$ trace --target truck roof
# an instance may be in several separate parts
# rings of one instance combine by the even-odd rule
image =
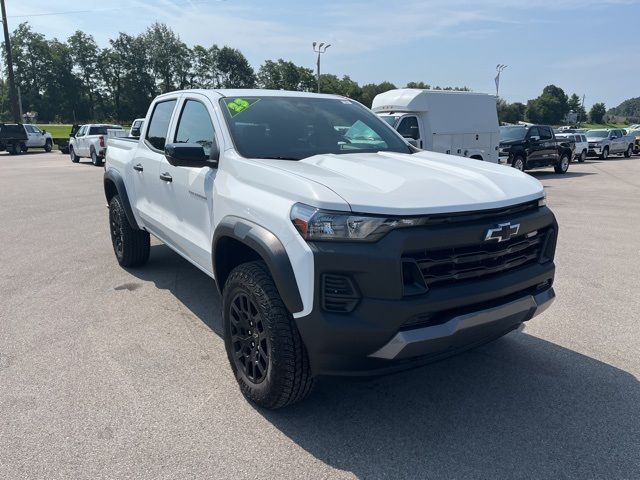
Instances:
[[[376,95],[372,104],[372,110],[377,113],[386,111],[409,112],[422,112],[432,110],[446,104],[447,109],[451,108],[452,103],[473,102],[473,103],[484,102],[491,102],[495,103],[495,96],[483,93],[452,91],[417,89],[406,88],[404,89],[395,89]]]
[[[187,89],[185,90],[179,90],[166,93],[156,98],[160,98],[188,92],[193,93],[198,93],[212,97],[221,97],[266,96],[321,98],[345,98],[344,96],[329,94],[322,94],[307,92],[280,90],[258,89]]]

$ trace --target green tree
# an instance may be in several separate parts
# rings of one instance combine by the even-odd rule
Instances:
[[[165,24],[156,22],[149,27],[143,36],[148,52],[153,52],[148,57],[149,65],[153,73],[160,92],[164,93],[180,87],[185,81],[188,64],[188,60],[184,61],[186,56],[188,56],[188,50],[186,46],[174,32]]]
[[[256,84],[256,77],[253,69],[244,55],[238,50],[230,47],[224,46],[217,52],[216,59],[216,69],[218,76],[218,87],[223,88],[253,88]]]
[[[606,113],[606,108],[604,103],[599,102],[594,104],[590,110],[589,114],[590,120],[594,123],[603,123],[604,117]]]
[[[430,89],[431,87],[430,85],[425,83],[421,81],[417,82],[408,82],[405,88],[424,89]]]
[[[258,85],[262,88],[280,90],[307,91],[313,91],[316,87],[316,82],[312,69],[297,66],[293,63],[279,58],[276,62],[268,60],[263,63],[256,76]]]
[[[498,97],[497,104],[497,110],[499,122],[510,123],[514,124],[520,121],[524,120],[525,116],[526,106],[519,102],[515,102],[510,104],[503,99]]]
[[[96,73],[98,69],[98,63],[99,49],[93,37],[81,31],[76,31],[67,41],[70,56],[81,81],[81,86],[80,91],[87,96],[90,117],[94,118],[95,109],[97,100],[96,95],[100,78]]]
[[[364,105],[370,108],[372,104],[374,97],[380,93],[397,88],[393,83],[386,81],[379,84],[366,84],[361,87],[362,92],[361,101]]]
[[[526,116],[529,121],[535,123],[552,124],[560,124],[569,111],[568,97],[561,88],[554,85],[548,85],[543,90],[542,94],[538,97],[527,102]]]

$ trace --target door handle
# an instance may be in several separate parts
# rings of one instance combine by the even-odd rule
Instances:
[[[159,175],[159,178],[164,181],[168,182],[172,182],[172,177],[168,172],[164,172]]]
[[[135,170],[141,172],[144,170],[143,166],[139,163],[133,166],[134,171]]]

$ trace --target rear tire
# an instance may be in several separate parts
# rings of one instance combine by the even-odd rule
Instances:
[[[118,195],[114,195],[109,203],[109,220],[112,243],[115,254],[119,264],[123,267],[137,267],[145,264],[148,260],[150,252],[150,238],[149,233],[143,230],[135,230],[129,222],[123,207],[122,201]]]
[[[10,148],[9,153],[12,155],[17,155],[21,153],[22,147],[19,143],[12,143]]]
[[[225,345],[229,361],[242,393],[248,400],[264,408],[276,409],[298,402],[308,395],[314,383],[307,352],[293,319],[283,302],[265,263],[260,260],[239,265],[230,274],[223,288],[223,320]]]
[[[559,163],[560,164],[555,165],[554,168],[555,172],[561,174],[565,174],[567,171],[569,167],[570,161],[570,157],[566,153],[561,156]]]
[[[80,157],[76,155],[73,147],[71,146],[69,146],[69,154],[72,162],[74,163],[78,163],[80,159]]]
[[[584,163],[586,161],[587,155],[587,151],[585,150],[583,150],[578,158],[578,162],[580,163]]]
[[[45,143],[45,144],[44,148],[45,152],[51,152],[53,147],[52,146],[52,141],[47,139]]]
[[[604,160],[608,158],[609,154],[609,148],[607,147],[605,147],[600,155],[600,159]]]
[[[624,153],[624,157],[626,158],[630,158],[633,152],[633,145],[629,145],[627,149]]]
[[[92,150],[91,153],[91,160],[93,165],[96,166],[101,166],[103,162],[101,158],[97,156],[97,154],[95,150]]]

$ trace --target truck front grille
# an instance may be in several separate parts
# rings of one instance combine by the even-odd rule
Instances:
[[[458,282],[483,278],[514,270],[531,264],[548,262],[552,256],[546,255],[547,245],[555,236],[552,228],[547,228],[530,232],[501,243],[483,242],[479,244],[433,250],[427,249],[422,251],[405,254],[403,258],[415,261],[427,287],[442,286]]]

